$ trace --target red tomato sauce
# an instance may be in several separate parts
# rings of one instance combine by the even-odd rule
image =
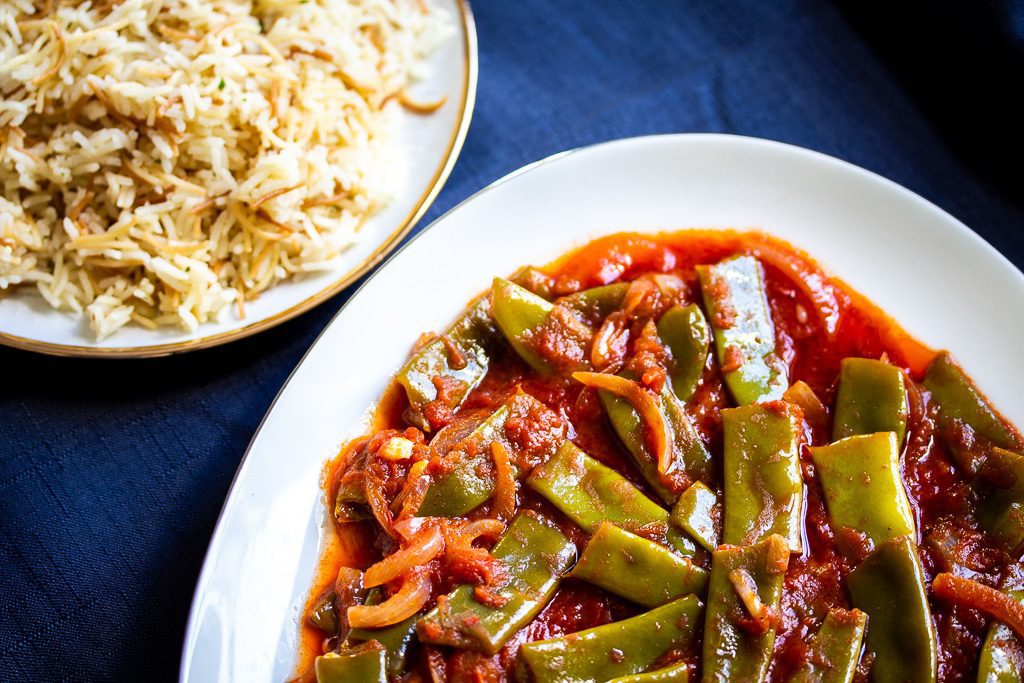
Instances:
[[[886,358],[918,382],[934,354],[868,301],[825,273],[809,257],[786,244],[762,234],[721,231],[692,231],[652,236],[621,234],[596,240],[540,270],[550,277],[553,296],[566,295],[591,287],[630,280],[649,272],[670,273],[683,278],[689,302],[701,302],[695,267],[741,253],[757,255],[765,268],[765,282],[780,355],[788,366],[790,382],[805,381],[828,407],[833,404],[841,359],[849,357]],[[997,583],[1002,573],[1020,565],[1001,551],[988,546],[974,518],[966,479],[934,434],[934,424],[926,400],[912,394],[907,443],[901,471],[920,528],[919,549],[927,579],[947,569],[945,556],[935,550],[935,533],[957,539],[953,554],[990,583]],[[784,596],[769,680],[784,681],[803,662],[806,645],[830,607],[850,607],[844,582],[852,567],[838,550],[807,447],[800,458],[805,482],[804,552],[792,557],[784,582]],[[570,427],[567,436],[590,455],[618,470],[639,488],[656,498],[621,446],[593,392],[564,377],[539,377],[507,346],[493,358],[487,376],[460,408],[460,412],[495,410],[518,386],[561,416]],[[445,651],[445,670],[451,680],[508,680],[520,644],[580,630],[635,615],[644,609],[582,582],[565,579],[552,602],[493,657],[464,652]],[[931,607],[938,633],[940,681],[972,681],[989,621],[982,614],[931,598]],[[721,409],[731,406],[717,363],[710,363],[688,409],[718,468],[722,467]],[[384,545],[368,525],[346,524],[325,553],[312,599],[327,586],[341,565],[366,567]],[[588,536],[524,486],[519,489],[520,507],[536,509],[556,520],[582,552]],[[381,403],[374,427],[404,429],[405,395],[392,385]],[[322,633],[304,624],[302,670],[321,649]],[[324,488],[330,502],[349,449],[325,468]],[[810,430],[807,446],[828,443],[829,435]],[[710,567],[710,555],[699,549],[696,563]],[[699,652],[691,654],[693,675],[699,673]],[[714,484],[720,488],[722,471],[716,471]],[[443,577],[437,577],[442,590],[450,587]],[[486,513],[486,505],[469,516]]]

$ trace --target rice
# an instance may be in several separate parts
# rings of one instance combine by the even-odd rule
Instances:
[[[361,224],[392,197],[396,176],[395,115],[407,84],[423,75],[423,59],[447,34],[445,17],[416,0],[138,0],[83,2],[4,0],[0,7],[0,291],[33,284],[52,307],[81,314],[98,339],[133,321],[145,327],[176,326],[191,331],[235,307],[243,315],[243,303],[289,277],[329,268],[358,237]]]

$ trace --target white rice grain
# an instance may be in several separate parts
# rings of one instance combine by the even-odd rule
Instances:
[[[329,267],[359,236],[359,227],[393,195],[395,95],[423,73],[423,60],[448,31],[444,17],[412,0],[98,0],[88,3],[7,0],[0,4],[0,290],[33,284],[53,308],[83,312],[96,338],[106,337],[132,321],[146,328],[169,324],[190,331],[230,310],[239,297],[251,298],[287,278]]]

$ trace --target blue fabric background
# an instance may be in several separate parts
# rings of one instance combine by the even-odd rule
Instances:
[[[492,180],[526,163],[568,148],[625,136],[682,131],[723,131],[777,139],[838,156],[902,183],[965,221],[1018,265],[1024,264],[1024,195],[1020,192],[1021,111],[1004,92],[1020,90],[1024,11],[1014,3],[831,3],[806,0],[681,1],[476,0],[481,70],[476,112],[464,151],[447,186],[418,228]],[[231,346],[167,359],[126,362],[63,360],[0,349],[5,378],[0,388],[0,680],[170,680],[175,677],[190,598],[213,525],[239,459],[265,411],[299,358],[347,297],[343,294],[292,322]]]

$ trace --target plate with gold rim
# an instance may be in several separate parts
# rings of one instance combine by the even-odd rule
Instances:
[[[349,300],[309,350],[273,403],[243,458],[214,533],[196,589],[183,651],[180,681],[190,683],[242,680],[290,681],[299,663],[300,621],[323,552],[338,543],[320,485],[325,465],[346,441],[365,432],[374,406],[423,330],[444,329],[496,275],[508,275],[524,264],[544,264],[595,238],[619,232],[659,233],[688,229],[757,229],[793,244],[894,318],[908,333],[931,348],[948,348],[1010,421],[1024,424],[1024,402],[1011,378],[1024,376],[1024,362],[1015,346],[1024,329],[1024,275],[961,222],[903,187],[841,160],[785,144],[737,136],[695,134],[626,139],[561,154],[524,168],[483,190],[442,216],[397,252]]]
[[[368,218],[360,230],[359,239],[340,256],[329,270],[308,274],[279,283],[246,304],[243,316],[232,310],[190,332],[170,326],[151,330],[130,323],[105,339],[96,340],[82,316],[52,309],[29,285],[14,289],[0,296],[0,344],[51,355],[89,357],[153,357],[185,352],[224,344],[276,326],[320,304],[345,289],[390,254],[426,212],[445,183],[461,150],[474,108],[478,68],[476,30],[468,0],[433,0],[433,4],[448,15],[451,31],[424,64],[427,76],[407,89],[410,101],[445,102],[428,116],[410,109],[400,111],[396,143],[402,151],[404,164],[398,186],[388,204]]]

